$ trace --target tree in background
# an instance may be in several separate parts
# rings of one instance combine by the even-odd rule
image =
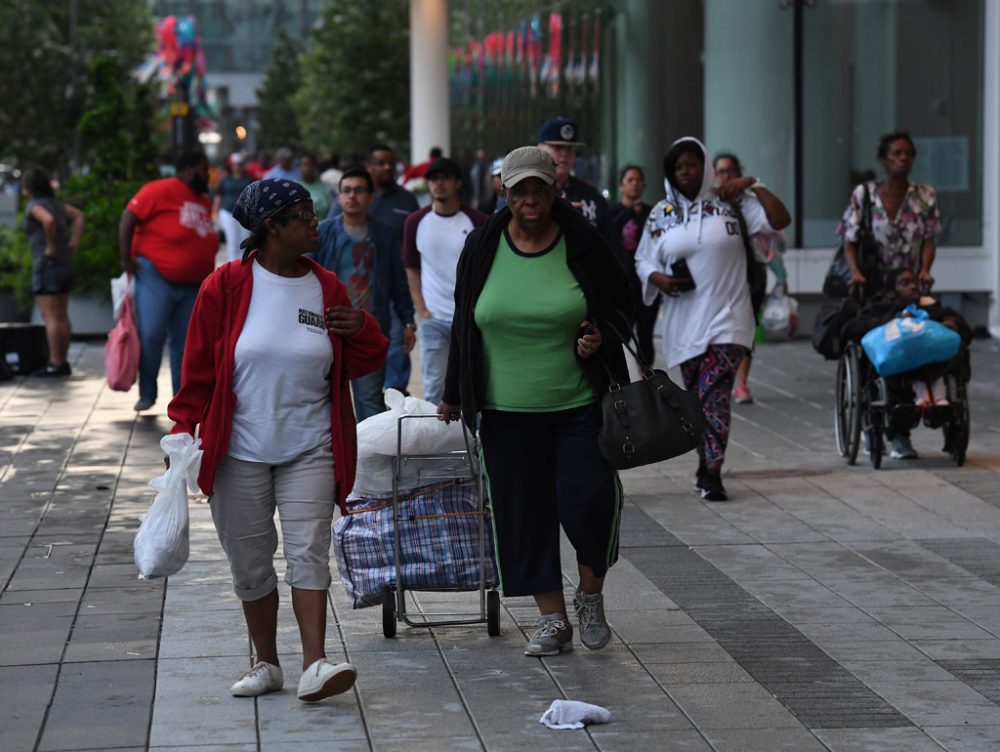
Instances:
[[[302,56],[302,82],[292,99],[305,146],[319,152],[346,154],[364,152],[373,142],[384,141],[393,145],[399,153],[408,153],[410,116],[409,47],[409,0],[384,0],[368,3],[351,0],[329,0],[317,25],[311,32],[308,49]]]
[[[291,103],[290,94],[299,91],[302,86],[302,75],[297,44],[284,30],[280,28],[262,87],[256,90],[257,100],[257,120],[259,124],[256,140],[259,148],[273,150],[285,146],[297,150],[303,145],[297,114]]]
[[[156,161],[158,151],[155,139],[155,85],[123,86],[121,64],[113,56],[96,59],[91,74],[96,93],[91,107],[80,120],[79,129],[84,149],[91,157],[86,174],[74,174],[67,182],[63,196],[66,201],[82,209],[86,216],[85,230],[76,259],[76,290],[95,291],[107,296],[109,290],[108,279],[120,272],[117,233],[119,219],[128,201],[144,183],[159,176]]]
[[[122,79],[152,51],[154,21],[147,3],[133,0],[61,0],[57,2],[40,2],[36,0],[3,0],[0,4],[0,70],[6,71],[0,80],[0,158],[19,164],[36,163],[65,174],[76,152],[80,163],[86,163],[90,155],[75,133],[78,121],[97,96],[97,84],[89,75],[97,58],[109,55],[118,61]]]

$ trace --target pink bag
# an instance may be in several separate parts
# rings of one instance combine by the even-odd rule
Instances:
[[[120,314],[117,322],[108,335],[105,352],[106,381],[111,390],[128,392],[137,379],[140,355],[140,341],[132,309],[133,301],[127,294],[123,300]]]

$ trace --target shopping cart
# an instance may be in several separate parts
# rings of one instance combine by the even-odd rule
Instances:
[[[463,450],[429,454],[410,454],[403,451],[405,420],[438,420],[435,414],[409,414],[399,417],[397,427],[397,451],[393,461],[392,488],[392,520],[395,572],[394,584],[385,588],[382,597],[383,634],[388,638],[395,637],[398,621],[410,626],[426,628],[486,623],[489,636],[499,635],[500,606],[491,530],[487,530],[489,515],[477,441],[461,422],[465,446]],[[471,502],[465,511],[453,511],[429,516],[455,519],[467,534],[470,520],[476,524],[470,545],[461,546],[454,559],[469,576],[459,583],[441,587],[408,582],[404,568],[403,535],[404,525],[418,521],[408,515],[401,488],[427,488],[441,482],[454,482]],[[420,612],[412,616],[407,610],[406,591],[455,592],[472,592],[474,588],[479,594],[479,613],[473,616],[465,612]],[[441,538],[448,539],[443,526]]]

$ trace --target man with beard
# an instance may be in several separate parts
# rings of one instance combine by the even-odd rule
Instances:
[[[141,347],[139,371],[139,399],[135,405],[136,412],[146,410],[154,406],[157,396],[157,378],[165,343],[169,344],[173,394],[180,389],[181,367],[190,315],[201,283],[214,269],[219,242],[211,217],[211,204],[208,194],[208,160],[200,151],[187,151],[178,156],[175,176],[149,182],[130,200],[122,215],[119,227],[119,250],[123,269],[135,277],[135,309]]]

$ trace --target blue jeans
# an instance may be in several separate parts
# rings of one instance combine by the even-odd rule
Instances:
[[[451,335],[451,321],[429,318],[420,320],[419,324],[418,341],[420,346],[424,387],[424,399],[437,405],[443,397]]]
[[[181,379],[181,368],[187,332],[192,309],[199,289],[199,284],[183,284],[170,282],[161,276],[150,261],[143,257],[137,257],[135,311],[141,347],[139,370],[139,398],[155,401],[157,397],[157,378],[162,359],[164,344],[168,342],[171,369],[173,393],[179,391]]]
[[[388,335],[390,343],[386,361],[386,368],[384,382],[386,388],[392,388],[407,393],[411,372],[411,363],[409,354],[403,352],[403,341],[404,327],[402,322],[393,310],[391,314],[391,329]]]
[[[352,380],[351,383],[356,419],[359,422],[374,415],[382,412],[386,409],[383,390],[385,379],[386,370],[384,366],[373,373]]]

